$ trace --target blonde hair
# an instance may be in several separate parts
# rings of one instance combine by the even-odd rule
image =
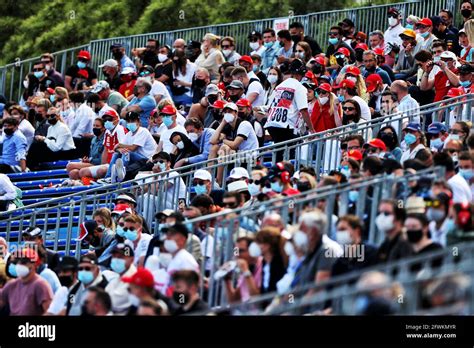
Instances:
[[[203,40],[209,40],[212,46],[215,47],[219,45],[220,43],[220,37],[214,34],[210,33],[206,33],[203,38]]]
[[[67,89],[63,87],[56,87],[54,91],[55,91],[56,95],[57,94],[62,98],[64,98],[69,100],[69,97]]]
[[[111,215],[111,211],[109,209],[105,208],[98,208],[93,214],[93,218],[96,217],[100,217],[103,219],[105,227],[114,230],[115,228],[115,224],[113,219]]]
[[[369,95],[367,92],[366,85],[364,79],[363,79],[361,74],[357,76],[356,90],[360,98],[367,102],[369,101]]]
[[[469,44],[474,44],[474,21],[473,19],[469,19],[464,25],[464,30],[466,34],[469,41]]]
[[[316,179],[311,175],[305,172],[301,172],[303,173],[300,173],[300,181],[303,178],[307,180],[309,182],[311,189],[315,189],[317,185]]]

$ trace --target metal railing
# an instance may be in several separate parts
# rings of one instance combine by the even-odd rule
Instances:
[[[106,59],[111,58],[110,49],[111,44],[119,41],[124,44],[128,55],[130,55],[131,49],[137,47],[144,47],[148,38],[157,38],[161,44],[171,45],[175,39],[180,38],[187,40],[191,39],[200,41],[204,35],[209,32],[222,36],[233,36],[236,41],[236,50],[243,54],[249,53],[247,35],[254,30],[261,31],[267,28],[272,28],[276,20],[288,18],[290,22],[298,21],[304,24],[306,34],[317,40],[323,49],[327,47],[327,33],[330,27],[340,22],[345,18],[350,18],[355,23],[357,30],[367,33],[377,29],[384,31],[387,27],[387,9],[394,6],[401,10],[405,18],[411,14],[423,17],[437,15],[441,9],[445,8],[452,11],[456,16],[461,0],[415,0],[390,4],[321,12],[287,17],[273,18],[205,26],[193,28],[142,34],[98,40],[93,40],[89,44],[53,53],[56,57],[56,69],[64,74],[67,67],[75,61],[75,55],[79,49],[87,49],[91,52],[92,58],[91,67],[98,72],[99,78],[103,77],[101,71],[97,71],[98,65],[103,63]],[[20,99],[23,79],[27,72],[31,71],[31,65],[38,57],[22,60],[0,67],[0,94],[4,94],[7,98],[12,99],[16,96]]]
[[[318,284],[309,284],[289,290],[283,295],[276,292],[254,297],[243,303],[214,307],[211,311],[217,314],[222,313],[234,315],[299,315],[303,314],[328,315],[321,310],[329,306],[331,310],[329,315],[352,315],[361,314],[359,304],[361,298],[383,299],[394,315],[418,315],[422,314],[449,315],[472,315],[474,311],[474,242],[455,245],[449,248],[385,264],[381,264],[346,274],[333,277]],[[426,305],[434,291],[427,291],[428,287],[444,281],[451,281],[451,286],[441,294],[447,297],[444,303]],[[364,276],[368,276],[377,272],[379,281],[375,282],[370,286],[358,283]],[[458,280],[457,284],[453,286],[454,280]],[[386,275],[385,279],[379,276]]]
[[[359,124],[356,129],[350,125],[327,131],[306,136],[254,150],[246,151],[237,153],[235,157],[230,156],[219,161],[209,160],[202,162],[198,166],[192,165],[183,167],[177,175],[174,171],[150,175],[138,180],[134,179],[126,182],[102,186],[97,186],[87,190],[23,207],[15,210],[1,213],[0,218],[7,222],[24,220],[28,213],[33,210],[37,213],[64,207],[65,202],[75,207],[97,206],[102,203],[111,206],[115,196],[121,193],[133,191],[138,195],[138,209],[146,219],[153,220],[154,213],[166,209],[177,209],[181,199],[188,203],[192,195],[191,185],[193,176],[196,170],[204,168],[210,172],[213,180],[212,186],[217,187],[215,180],[218,169],[222,169],[224,179],[232,166],[245,165],[250,172],[257,158],[271,157],[271,163],[276,163],[276,154],[280,151],[284,152],[283,160],[293,160],[295,170],[299,170],[302,165],[314,167],[318,178],[323,174],[339,168],[340,159],[340,142],[350,134],[362,134],[367,141],[371,132],[374,137],[379,128],[386,124],[398,123],[398,135],[401,139],[401,125],[416,116],[422,118],[423,124],[430,115],[449,112],[449,106],[464,106],[458,111],[473,121],[471,110],[473,95],[469,95],[427,105],[421,108],[420,115],[409,112],[403,115],[398,113],[381,120],[376,119]],[[172,183],[173,189],[167,187]],[[225,188],[224,180],[221,188]],[[441,106],[445,102],[450,104]],[[450,118],[445,115],[448,122]]]

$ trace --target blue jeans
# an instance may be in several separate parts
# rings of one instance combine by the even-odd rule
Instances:
[[[136,152],[129,152],[128,154],[124,155],[121,154],[116,152],[113,155],[108,168],[107,173],[105,177],[110,177],[111,175],[111,169],[114,164],[115,166],[115,163],[118,158],[122,158],[123,163],[125,168],[131,163],[135,162],[142,159],[147,159],[146,157]]]

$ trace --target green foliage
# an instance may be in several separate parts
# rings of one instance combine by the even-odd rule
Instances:
[[[264,18],[283,17],[292,13],[296,15],[340,8],[353,4],[351,0],[320,0],[316,1],[300,0],[188,0],[118,0],[114,1],[92,0],[1,0],[0,5],[0,60],[0,64],[12,62],[16,58],[25,59],[36,56],[43,52],[53,52],[85,44],[95,39],[187,28],[198,26]]]

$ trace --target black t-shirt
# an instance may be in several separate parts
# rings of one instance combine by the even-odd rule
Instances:
[[[87,80],[89,84],[90,85],[94,84],[91,82],[95,79],[97,79],[97,75],[95,71],[89,67],[88,66],[84,69],[79,69],[78,65],[73,65],[68,68],[65,74],[67,76],[72,76],[71,87],[74,89],[77,83],[77,79],[79,78],[78,74],[79,70],[85,70],[88,72],[88,76]]]
[[[160,63],[155,66],[155,79],[159,79],[162,75],[165,75],[169,77],[166,81],[162,82],[166,85],[172,85],[173,76],[172,67],[172,63],[168,63],[164,64]]]
[[[198,313],[209,310],[209,307],[206,302],[205,303],[202,299],[198,299],[188,310],[184,310],[182,306],[177,310],[175,314],[178,315],[182,315],[194,313]]]
[[[142,65],[147,65],[153,67],[160,63],[158,59],[158,56],[152,52],[148,53],[147,55],[146,51],[142,59]]]
[[[305,36],[303,41],[307,42],[308,43],[310,47],[312,52],[312,56],[318,55],[319,54],[323,52],[321,48],[317,42],[313,38],[309,36]],[[296,48],[296,44],[294,47]]]
[[[118,91],[122,83],[122,82],[119,75],[117,75],[113,78],[111,78],[107,76],[105,79],[105,81],[109,84],[110,88],[116,91]]]

